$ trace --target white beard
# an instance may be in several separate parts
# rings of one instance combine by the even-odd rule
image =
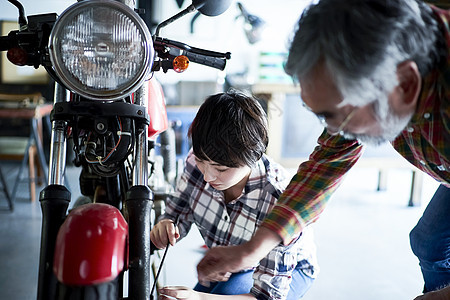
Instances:
[[[364,144],[377,146],[386,142],[390,142],[394,140],[406,127],[410,121],[414,113],[413,112],[403,117],[400,117],[392,112],[392,110],[388,106],[384,109],[379,109],[376,113],[377,120],[380,125],[380,134],[376,136],[369,135],[365,134],[356,134],[348,133],[344,132],[343,136],[347,139],[356,139]]]

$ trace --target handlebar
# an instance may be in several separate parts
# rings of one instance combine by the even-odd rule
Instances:
[[[161,58],[172,59],[179,55],[185,55],[192,62],[215,68],[220,70],[224,70],[226,65],[226,60],[231,59],[231,53],[229,52],[224,53],[207,50],[189,46],[189,45],[180,42],[159,37],[154,37],[154,45],[155,49],[158,53]],[[179,51],[176,55],[170,52],[174,49]]]
[[[11,32],[8,36],[0,36],[0,51],[6,51],[10,49],[18,46],[18,42],[15,32]]]
[[[37,67],[40,65],[49,66],[50,62],[44,61],[46,50],[42,46],[47,44],[42,40],[47,39],[50,31],[46,29],[43,36],[44,28],[50,28],[51,28],[56,21],[56,14],[43,14],[39,15],[30,16],[28,20],[32,26],[27,26],[18,31],[12,31],[6,36],[0,36],[0,51],[7,51],[14,48],[21,48],[22,50],[17,57],[16,61],[10,61],[18,65],[28,65]],[[162,69],[165,73],[169,69],[173,69],[173,61],[177,56],[184,55],[192,62],[221,70],[225,69],[227,60],[231,58],[231,52],[224,53],[192,47],[184,43],[156,36],[153,36],[153,46],[158,55],[159,60],[155,61],[152,70],[156,71]]]

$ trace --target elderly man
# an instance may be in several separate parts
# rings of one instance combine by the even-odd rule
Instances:
[[[415,0],[322,0],[307,9],[302,15],[292,42],[286,67],[286,72],[299,80],[301,87],[301,97],[305,105],[322,120],[326,128],[318,140],[318,144],[308,161],[300,165],[297,173],[273,210],[254,237],[248,243],[231,247],[217,247],[210,250],[198,266],[199,280],[224,281],[228,272],[235,272],[257,262],[279,243],[288,244],[300,234],[305,226],[315,221],[324,209],[329,198],[339,184],[343,176],[355,163],[361,155],[364,144],[377,144],[389,140],[394,148],[409,161],[441,183],[439,187],[410,236],[412,250],[419,259],[425,283],[424,294],[415,299],[450,299],[450,78],[450,12]]]

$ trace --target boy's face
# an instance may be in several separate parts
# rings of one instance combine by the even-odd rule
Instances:
[[[210,160],[201,160],[196,157],[195,159],[197,166],[204,176],[204,180],[210,184],[215,189],[223,191],[228,189],[234,186],[242,181],[246,177],[249,175],[251,170],[249,166],[242,166],[235,168],[224,166]]]

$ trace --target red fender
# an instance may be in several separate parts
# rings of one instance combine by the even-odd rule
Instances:
[[[165,103],[165,99],[162,87],[160,83],[154,78],[147,81],[148,87],[148,112],[150,119],[150,123],[148,127],[148,135],[149,139],[155,139],[158,134],[164,131],[168,128],[168,121]]]
[[[111,205],[97,203],[95,204],[86,204],[72,210],[61,227],[57,236],[54,260],[53,270],[56,276],[59,281],[68,285],[86,285],[97,284],[110,281],[118,276],[119,273],[124,269],[127,252],[127,240],[128,226],[120,211]]]

